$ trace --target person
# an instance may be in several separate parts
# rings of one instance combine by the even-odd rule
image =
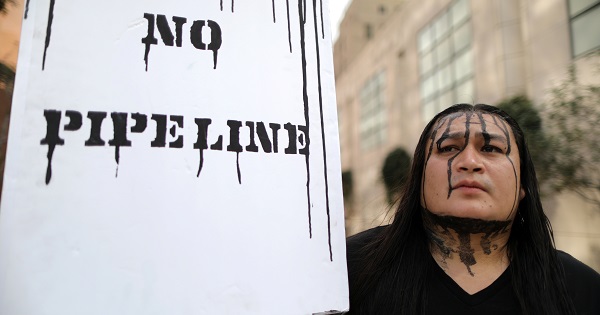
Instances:
[[[600,274],[564,252],[555,249],[551,225],[542,208],[535,171],[522,131],[514,119],[498,108],[487,105],[458,104],[450,107],[436,115],[426,126],[416,147],[409,176],[401,191],[401,197],[392,223],[362,232],[347,239],[347,258],[350,293],[350,314],[596,314],[600,314]]]

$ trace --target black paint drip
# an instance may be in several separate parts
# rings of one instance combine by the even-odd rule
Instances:
[[[241,184],[241,173],[239,160],[240,152],[236,152],[236,159],[237,171],[237,175],[239,184]]]
[[[489,134],[487,131],[487,126],[485,121],[481,112],[477,112],[480,122],[482,131],[482,135],[484,139],[484,145],[487,146],[490,144],[491,139]]]
[[[199,149],[199,166],[197,174],[197,176],[198,178],[200,174],[204,163],[204,158],[203,153],[204,149]]]
[[[43,146],[44,144],[48,145],[48,149],[47,158],[48,162],[47,167],[45,181],[46,185],[48,185],[51,179],[52,175],[52,163],[53,153],[56,145],[64,145],[64,140],[60,138],[59,134],[59,130],[61,117],[61,112],[53,110],[45,110],[44,115],[47,122],[47,129],[46,136],[40,142]]]
[[[154,30],[155,18],[153,14],[144,13],[144,18],[148,19],[148,24],[147,37],[146,37],[142,39],[142,43],[145,44],[145,52],[144,56],[145,66],[145,71],[148,71],[148,60],[150,49],[152,44],[157,44],[158,42],[157,38],[154,37]]]
[[[232,0],[231,5],[231,11],[233,14],[234,10],[234,0]],[[220,10],[223,11],[223,0],[220,0]]]
[[[115,147],[115,160],[117,165],[116,168],[115,177],[118,177],[118,169],[120,161],[120,147],[123,146],[127,147],[131,146],[131,142],[127,138],[127,121],[128,113],[118,113],[114,112],[110,114],[113,121],[113,126],[114,138],[108,141],[109,145]]]
[[[303,89],[303,99],[305,123],[308,132],[309,126],[309,110],[307,84],[307,65],[306,58],[305,35],[305,0],[298,0],[298,8],[300,27],[300,36],[301,58],[302,67]],[[309,155],[308,152],[305,156],[305,161],[307,173],[307,180],[306,184],[307,194],[308,219],[309,221],[309,237],[312,238],[311,198],[310,191],[310,164]]]
[[[48,22],[46,31],[45,46],[43,56],[42,70],[46,69],[45,68],[45,64],[47,52],[47,50],[50,44],[51,34],[51,28],[53,20],[54,14],[54,12],[55,0],[50,0],[50,4]]]
[[[299,31],[300,36],[301,61],[303,85],[302,89],[305,123],[305,130],[306,144],[301,153],[305,154],[306,174],[307,172],[306,186],[308,217],[309,233],[309,237],[312,238],[312,209],[310,188],[311,176],[310,169],[309,146],[310,139],[309,134],[309,104],[307,86],[308,84],[307,79],[306,40],[305,28],[307,12],[306,0],[298,0]],[[324,128],[323,106],[322,101],[320,57],[317,15],[316,16],[317,5],[316,0],[313,0],[313,18],[315,34],[315,39],[317,59],[318,87],[323,148],[326,203],[327,202],[326,208],[328,220],[328,240],[330,256],[330,260],[333,261],[331,242],[330,211],[329,204],[329,199],[326,150]],[[292,47],[289,4],[289,0],[286,0],[286,9],[288,32],[288,41],[290,54],[292,52]],[[321,38],[324,38],[323,5],[322,0],[319,0],[320,8]],[[228,151],[233,151],[237,153],[238,180],[241,185],[241,175],[239,165],[239,151],[228,149]],[[275,4],[275,0],[272,0],[273,22],[276,23]],[[223,0],[220,0],[221,12],[223,9]],[[234,12],[234,1],[232,1],[232,12]]]
[[[204,156],[203,154],[204,150],[208,148],[208,144],[207,140],[208,136],[208,127],[213,120],[205,118],[203,119],[195,118],[195,122],[198,126],[198,141],[194,144],[194,148],[199,150],[200,159],[199,160],[199,166],[197,174],[198,178],[203,167],[204,161]]]
[[[461,262],[466,266],[468,271],[471,276],[475,276],[470,267],[476,264],[476,261],[474,255],[474,249],[471,248],[470,241],[470,233],[459,233],[459,239],[460,243],[459,248],[459,257]]]
[[[448,123],[445,130],[438,140],[436,142],[436,147],[438,151],[441,150],[441,146],[443,142],[444,141],[449,137],[450,129],[452,123],[457,117],[454,116],[449,118]],[[449,186],[448,197],[449,198],[452,191],[452,188],[450,180],[451,174],[451,166],[454,159],[454,158],[463,151],[461,150],[458,152],[448,160],[448,171],[447,169],[448,177],[448,182]]]
[[[291,34],[290,18],[289,5],[289,0],[286,0],[286,5],[287,19],[288,37],[289,49],[290,53],[292,53],[292,49]]]
[[[25,19],[27,19],[28,15],[30,0],[27,0],[25,5],[24,18]]]
[[[451,184],[452,170],[452,164],[455,158],[464,151],[467,147],[469,143],[470,131],[470,120],[472,116],[472,113],[465,113],[465,133],[464,137],[465,139],[463,147],[453,156],[448,160],[448,171],[447,169],[448,175],[448,194],[447,198],[449,199],[453,190],[452,183]],[[441,144],[441,140],[439,143]]]
[[[320,10],[321,26],[322,36],[323,40],[325,38],[324,29],[323,12],[323,2],[324,1],[320,0]]]
[[[317,22],[316,7],[316,0],[313,0],[313,16],[315,36],[315,45],[317,65],[318,93],[320,115],[323,156],[324,170],[325,195],[326,199],[327,229],[328,227],[328,241],[330,257],[330,260],[333,261],[332,249],[331,242],[331,232],[330,213],[329,196],[328,177],[327,156],[325,136],[325,132],[322,97],[321,75],[320,57],[319,42]]]
[[[213,52],[213,62],[214,64],[213,69],[216,69],[217,66],[218,52],[222,44],[222,32],[219,25],[215,22],[211,20],[208,20],[207,23],[211,30],[211,43],[207,46],[208,50],[212,50]]]
[[[306,23],[306,0],[302,0],[303,14],[303,16],[301,20],[304,23]]]
[[[512,221],[485,220],[450,216],[441,216],[433,213],[426,209],[422,209],[422,215],[424,224],[431,242],[441,254],[444,260],[449,257],[454,252],[458,252],[460,260],[467,268],[470,275],[475,276],[470,267],[477,263],[474,256],[474,251],[471,246],[470,237],[471,234],[484,234],[480,243],[486,255],[490,255],[492,248],[497,249],[497,245],[491,243],[491,238],[495,237],[501,234],[508,233]],[[446,244],[452,237],[449,230],[455,231],[458,235],[459,240],[458,250],[451,249],[453,244]],[[440,236],[435,232],[441,228],[441,233],[444,237]]]

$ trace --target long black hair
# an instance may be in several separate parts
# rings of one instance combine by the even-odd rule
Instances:
[[[520,201],[507,246],[507,251],[511,264],[512,284],[523,314],[575,314],[574,307],[567,293],[563,270],[556,253],[551,225],[542,208],[534,166],[521,129],[515,120],[503,111],[493,106],[482,104],[458,104],[450,107],[436,115],[424,128],[415,151],[410,172],[407,180],[402,188],[401,197],[393,222],[380,234],[362,248],[360,256],[364,257],[357,267],[359,271],[350,292],[350,314],[422,314],[427,300],[426,278],[431,271],[431,264],[424,263],[430,254],[428,237],[424,228],[420,200],[426,156],[427,141],[431,136],[437,122],[449,115],[460,112],[490,114],[500,118],[510,126],[519,152],[520,162],[521,186],[525,191],[525,197]]]

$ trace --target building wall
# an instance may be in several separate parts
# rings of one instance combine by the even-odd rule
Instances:
[[[340,28],[346,30],[343,35],[339,36],[334,45],[334,49],[338,51],[338,55],[333,64],[337,70],[336,75],[342,72],[352,61],[370,39],[377,33],[381,26],[396,9],[401,5],[404,0],[357,0],[351,2],[346,11],[344,18],[340,24]]]
[[[389,16],[383,17],[378,30],[342,69],[336,68],[336,85],[340,122],[342,169],[351,172],[353,177],[353,190],[351,198],[346,202],[347,234],[350,235],[371,227],[384,224],[390,217],[380,172],[384,159],[390,151],[399,146],[412,153],[427,119],[422,111],[421,88],[419,69],[418,33],[456,0],[403,1]],[[502,100],[524,93],[536,104],[542,104],[548,100],[550,89],[566,77],[569,66],[573,63],[579,68],[582,81],[600,83],[600,79],[592,66],[599,58],[572,58],[568,4],[566,0],[494,0],[488,1],[468,0],[471,18],[474,94],[461,96],[460,102],[497,104]],[[557,247],[566,251],[600,271],[600,211],[574,194],[565,194],[547,197],[543,201],[554,228]],[[360,92],[366,81],[379,71],[385,71],[386,83],[384,90],[387,131],[385,141],[377,147],[366,150],[361,149],[359,129],[361,116]],[[342,21],[339,38],[348,38],[354,30]],[[334,62],[342,53],[339,46],[334,46]]]

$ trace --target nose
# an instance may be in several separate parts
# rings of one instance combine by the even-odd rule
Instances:
[[[479,151],[471,145],[467,145],[465,149],[457,155],[454,162],[456,167],[459,171],[468,172],[483,172],[484,168]]]

